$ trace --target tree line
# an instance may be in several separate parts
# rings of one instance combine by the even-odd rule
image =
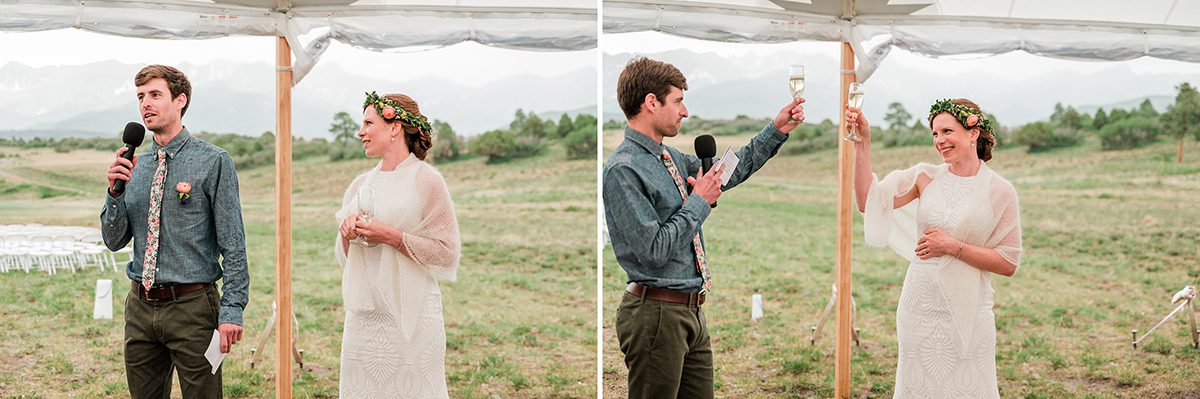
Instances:
[[[1194,86],[1186,82],[1176,86],[1177,92],[1173,103],[1160,114],[1147,99],[1133,109],[1098,109],[1094,114],[1081,112],[1070,106],[1057,105],[1048,120],[1032,122],[1013,128],[1001,126],[996,131],[996,146],[1023,146],[1030,152],[1038,152],[1077,145],[1089,137],[1098,137],[1102,150],[1118,150],[1136,148],[1157,142],[1165,136],[1178,140],[1178,162],[1182,162],[1184,141],[1188,135],[1200,141],[1200,94]],[[931,133],[923,118],[914,116],[900,103],[894,102],[888,105],[883,121],[872,125],[872,141],[886,147],[918,145],[930,145]],[[795,154],[838,147],[839,125],[826,118],[820,122],[801,125],[790,134],[789,143],[780,151]],[[689,117],[680,129],[683,134],[741,135],[754,133],[770,122],[771,118],[753,118],[738,114],[734,119],[706,119],[696,116]],[[611,120],[604,124],[604,129],[622,129],[624,125],[623,121]],[[988,116],[999,123],[993,114]]]
[[[485,157],[489,163],[537,155],[541,153],[549,146],[555,143],[562,143],[569,159],[595,158],[596,154],[597,137],[596,116],[585,114],[579,114],[572,120],[566,113],[560,117],[558,123],[518,109],[515,113],[514,118],[507,129],[499,129],[488,131],[471,140],[467,146],[472,154]]]
[[[1112,108],[1107,110],[1100,108],[1093,113],[1080,112],[1072,106],[1068,106],[1058,103],[1048,120],[1031,122],[1014,128],[1002,127],[996,132],[997,146],[1013,145],[1026,147],[1028,152],[1039,152],[1078,145],[1089,137],[1098,137],[1102,150],[1119,150],[1136,148],[1157,142],[1163,137],[1175,138],[1179,144],[1178,160],[1182,163],[1183,143],[1188,135],[1200,141],[1200,96],[1196,88],[1185,82],[1178,85],[1175,100],[1164,113],[1159,113],[1148,98],[1133,109]],[[930,132],[921,119],[913,117],[900,103],[890,103],[884,119],[887,127],[873,134],[886,146],[923,145],[930,143]]]
[[[596,117],[582,113],[572,119],[565,114],[556,123],[518,109],[512,122],[504,129],[493,130],[473,138],[466,138],[457,134],[448,122],[433,120],[433,146],[427,157],[433,162],[448,162],[474,156],[485,157],[489,163],[540,154],[551,145],[563,144],[569,159],[595,157],[597,133]],[[331,161],[338,161],[365,158],[360,140],[357,136],[360,126],[347,112],[337,112],[329,128],[332,139],[292,137],[293,160],[326,157]],[[201,132],[195,136],[227,150],[238,168],[249,168],[274,164],[275,135],[270,130],[256,136],[227,133]],[[0,138],[0,146],[30,149],[49,148],[62,153],[78,150],[116,151],[123,146],[119,132],[110,137],[24,138]],[[143,147],[150,145],[145,140]]]
[[[1082,113],[1069,106],[1056,105],[1055,110],[1048,121],[1038,121],[1019,127],[1012,136],[1015,144],[1027,146],[1030,152],[1035,152],[1076,145],[1088,136],[1098,136],[1103,150],[1116,150],[1136,148],[1157,142],[1162,137],[1174,138],[1178,143],[1177,161],[1182,162],[1184,140],[1188,135],[1200,141],[1200,92],[1186,81],[1176,87],[1177,93],[1173,103],[1161,115],[1147,98],[1138,107],[1128,110],[1115,108],[1106,112],[1102,107],[1093,114]]]

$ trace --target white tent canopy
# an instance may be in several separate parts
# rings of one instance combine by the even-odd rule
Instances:
[[[121,36],[156,39],[204,39],[239,35],[287,37],[296,58],[296,83],[310,69],[331,40],[374,51],[392,51],[417,47],[440,47],[469,40],[496,47],[526,50],[582,50],[596,47],[596,12],[594,0],[516,0],[503,2],[474,0],[385,0],[381,1],[323,0],[297,0],[277,2],[273,0],[178,0],[156,1],[132,0],[5,0],[0,3],[0,31],[38,31],[71,28]],[[308,39],[307,45],[300,44],[301,35]]]
[[[1018,0],[996,1],[958,0],[865,0],[856,2],[854,13],[843,11],[844,0],[814,0],[810,3],[786,0],[604,0],[604,33],[655,31],[685,37],[724,42],[777,43],[804,40],[849,42],[856,50],[858,80],[865,81],[893,47],[932,57],[963,54],[995,55],[1020,50],[1041,56],[1077,60],[1119,61],[1145,56],[1189,62],[1200,62],[1200,1],[1150,0],[1135,2],[1112,0]]]

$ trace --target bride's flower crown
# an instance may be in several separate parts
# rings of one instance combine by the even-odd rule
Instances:
[[[951,99],[942,99],[934,103],[931,107],[929,113],[929,120],[940,113],[945,112],[956,118],[963,126],[969,129],[977,127],[984,131],[993,132],[993,121],[981,113],[977,114],[972,110],[965,106],[953,103]]]
[[[407,111],[399,105],[396,101],[379,95],[374,91],[366,93],[366,99],[363,106],[373,105],[378,114],[386,121],[396,121],[398,120],[418,128],[422,131],[428,133],[432,131],[431,126],[426,118]]]

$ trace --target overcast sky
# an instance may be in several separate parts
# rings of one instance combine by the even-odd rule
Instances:
[[[107,60],[114,60],[134,64],[160,63],[169,65],[182,63],[203,64],[215,61],[232,61],[274,64],[275,37],[233,37],[205,40],[157,40],[130,38],[93,33],[74,29],[26,33],[0,33],[0,66],[14,60],[35,67],[50,65],[78,65]],[[353,73],[376,76],[395,76],[400,72],[396,65],[403,65],[402,76],[396,76],[398,81],[427,76],[441,77],[469,86],[476,86],[518,74],[529,74],[537,76],[554,76],[582,68],[596,66],[596,51],[554,51],[536,52],[494,48],[470,42],[427,51],[403,53],[382,53],[359,49],[333,41],[314,69],[315,74],[324,64],[336,64]]]

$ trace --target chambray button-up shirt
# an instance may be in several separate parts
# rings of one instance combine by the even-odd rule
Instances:
[[[700,292],[704,280],[697,269],[693,238],[711,211],[709,204],[698,194],[692,193],[684,200],[662,160],[661,151],[666,148],[686,182],[686,176],[695,176],[701,167],[701,159],[656,142],[647,135],[627,127],[622,142],[610,156],[605,165],[602,191],[607,225],[617,261],[627,273],[628,281],[651,287],[693,292]],[[762,167],[779,149],[788,137],[777,129],[771,122],[752,140],[736,152],[739,162],[724,190],[732,189]],[[711,253],[709,257],[710,273],[715,276]]]
[[[221,148],[192,136],[185,128],[165,146],[167,171],[162,202],[159,249],[155,285],[211,283],[223,278],[219,323],[243,324],[243,311],[248,301],[249,276],[237,177],[231,157]],[[115,198],[106,194],[106,201],[100,215],[103,239],[110,250],[120,249],[133,240],[132,260],[126,266],[127,277],[132,280],[141,282],[147,237],[150,188],[158,165],[157,152],[160,146],[151,139],[150,151],[141,154],[123,194]],[[188,182],[192,185],[189,204],[181,204],[176,187],[178,182]]]

